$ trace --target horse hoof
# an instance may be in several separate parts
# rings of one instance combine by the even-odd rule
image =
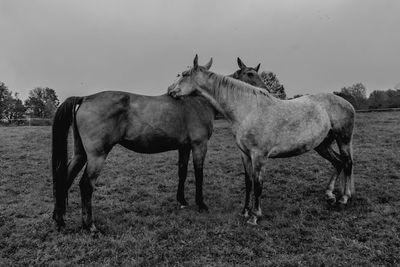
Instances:
[[[346,208],[346,204],[344,204],[339,201],[339,202],[336,203],[335,208],[336,206],[336,211],[340,211],[339,212],[344,210]]]
[[[333,206],[336,202],[336,198],[334,197],[328,197],[326,200],[328,205]]]
[[[348,202],[349,197],[345,195],[344,196],[343,195],[339,201],[339,204],[344,205],[346,205]]]
[[[58,224],[57,222],[56,227],[57,231],[59,232],[63,232],[63,231],[65,228],[65,223],[61,224]]]
[[[99,236],[100,232],[94,225],[92,225],[89,230],[91,237],[96,238]]]
[[[97,228],[94,224],[95,223],[88,224],[84,224],[86,223],[82,222],[82,228],[87,231],[91,233],[92,234],[97,233],[99,232]]]
[[[247,219],[247,224],[254,226],[255,226],[259,225],[257,223],[257,218],[256,216],[252,216],[248,221]]]
[[[56,227],[57,231],[62,231],[65,227],[65,222],[62,215],[60,215],[55,211],[53,211],[52,218],[54,220]]]
[[[66,225],[64,221],[65,220],[56,220],[55,223],[56,228],[58,232],[61,232],[64,228],[65,230],[65,225]]]
[[[184,199],[180,200],[178,200],[178,202],[180,205],[180,207],[187,207],[189,205],[187,201]]]
[[[93,223],[90,227],[90,229],[89,229],[91,233],[97,233],[98,231],[98,230],[94,224]]]
[[[200,213],[204,212],[208,212],[209,210],[207,206],[208,205],[206,205],[203,203],[199,205],[199,211]]]
[[[247,218],[251,215],[249,215],[249,210],[247,209],[243,209],[238,215],[242,217]]]

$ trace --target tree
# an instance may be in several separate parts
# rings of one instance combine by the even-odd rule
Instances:
[[[363,109],[368,108],[368,104],[367,99],[366,90],[365,86],[361,83],[357,83],[349,87],[343,87],[340,92],[341,93],[335,92],[334,93],[344,98],[350,102],[354,107],[356,109]]]
[[[260,74],[261,78],[266,85],[268,89],[268,91],[276,97],[282,99],[286,99],[286,95],[284,87],[279,81],[276,76],[273,72],[266,72],[264,71]]]
[[[41,87],[37,87],[29,92],[29,97],[25,102],[25,106],[26,106],[30,115],[35,117],[42,118],[51,118],[53,115],[59,104],[58,97],[53,89],[47,87],[43,88]]]
[[[353,105],[354,108],[356,108],[357,104],[355,99],[351,94],[340,92],[332,92],[335,94],[343,98]]]
[[[14,96],[10,102],[10,108],[7,115],[7,119],[12,120],[16,120],[21,119],[24,117],[26,110],[26,108],[23,103],[21,99],[19,99],[18,94],[19,93],[15,93]]]
[[[383,108],[396,108],[400,107],[400,89],[395,90],[391,89],[389,89],[385,91],[380,90],[376,90],[371,93],[368,99],[368,103],[370,108],[372,109]]]
[[[385,92],[387,96],[387,100],[385,104],[385,107],[390,108],[396,108],[400,107],[400,90],[396,90],[390,89]]]
[[[7,114],[8,114],[10,109],[11,109],[13,97],[12,99],[12,93],[8,88],[3,82],[0,82],[0,120],[3,119],[7,119]]]
[[[370,95],[368,99],[368,104],[371,109],[385,108],[388,101],[387,99],[387,95],[385,91],[378,90],[374,90]]]

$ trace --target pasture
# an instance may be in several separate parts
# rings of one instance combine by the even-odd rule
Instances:
[[[176,266],[279,265],[283,266],[312,265],[345,266],[400,265],[400,112],[395,112],[357,113],[354,143],[356,194],[345,209],[341,210],[328,207],[325,201],[324,191],[332,171],[330,163],[313,152],[292,158],[270,160],[264,173],[265,178],[261,205],[264,214],[257,227],[248,226],[245,220],[237,215],[244,205],[244,174],[240,157],[227,123],[222,120],[215,121],[214,132],[210,142],[205,163],[204,194],[205,202],[210,208],[210,213],[198,213],[194,198],[194,186],[193,167],[190,163],[185,195],[191,206],[180,211],[176,201],[177,177],[177,151],[151,155],[137,154],[118,146],[111,152],[99,178],[93,200],[96,223],[102,234],[92,236],[81,229],[81,211],[78,178],[75,182],[70,193],[66,217],[67,226],[63,233],[56,232],[51,216],[53,207],[52,192],[52,179],[50,175],[50,127],[0,127],[0,265],[81,265],[104,266],[111,265]]]

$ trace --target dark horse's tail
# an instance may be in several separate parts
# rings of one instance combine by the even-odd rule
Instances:
[[[53,215],[53,219],[58,223],[58,226],[64,226],[63,216],[66,210],[67,186],[67,166],[68,160],[67,149],[68,141],[67,139],[70,126],[75,122],[75,107],[81,104],[83,99],[82,97],[69,97],[60,105],[55,114],[52,129],[52,164],[53,186],[53,193],[55,204]]]

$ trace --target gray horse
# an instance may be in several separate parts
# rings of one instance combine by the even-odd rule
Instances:
[[[336,179],[343,170],[344,174],[344,179],[339,202],[345,204],[354,192],[352,146],[355,112],[351,104],[345,100],[333,94],[321,94],[305,96],[291,100],[281,100],[274,97],[264,90],[231,78],[210,72],[212,60],[205,66],[198,66],[198,58],[196,54],[192,69],[183,72],[179,80],[168,88],[168,93],[175,98],[196,93],[203,95],[210,103],[230,121],[236,142],[240,150],[243,163],[245,168],[246,188],[246,195],[244,208],[242,214],[249,217],[248,224],[257,224],[257,218],[261,216],[260,200],[262,188],[261,170],[267,158],[275,158],[290,157],[302,154],[313,149],[334,165],[335,171],[330,180],[326,193],[327,197],[334,202],[336,199],[333,191]],[[254,195],[253,208],[249,207],[251,187]],[[335,140],[338,145],[340,154],[334,151],[332,146]]]

